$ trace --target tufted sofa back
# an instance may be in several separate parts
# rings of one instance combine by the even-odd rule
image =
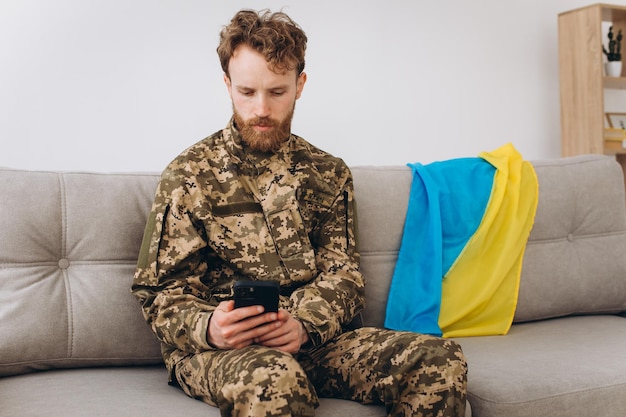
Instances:
[[[161,362],[160,347],[142,317],[138,303],[129,292],[147,214],[150,209],[158,179],[156,175],[33,172],[12,170],[0,170],[0,376],[51,368],[155,363]]]

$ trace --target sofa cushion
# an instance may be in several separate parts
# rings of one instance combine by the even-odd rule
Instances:
[[[167,384],[167,373],[165,366],[153,366],[54,370],[47,372],[18,375],[8,378],[0,378],[0,403],[2,407],[1,416],[59,416],[68,417],[125,416],[168,417],[181,414],[187,417],[220,417],[219,409],[186,396],[181,389]],[[349,400],[326,398],[320,398],[320,403],[315,415],[319,417],[382,417],[387,415],[384,406],[375,404],[365,405]],[[464,417],[472,417],[471,406],[467,403]]]
[[[52,368],[86,366],[161,363],[160,346],[141,316],[140,306],[130,293],[130,287],[146,220],[158,179],[156,175],[132,175],[35,172],[0,169],[0,336],[0,376]]]
[[[626,345],[626,317],[604,315],[567,317],[513,325],[507,336],[493,336],[458,338],[468,362],[468,396],[474,416],[504,416],[511,417],[544,416],[559,417],[586,416],[621,417],[626,416],[626,403],[623,398],[626,387],[626,363],[623,352]]]
[[[596,155],[583,156],[533,162],[539,180],[539,199],[534,226],[531,232],[523,261],[518,303],[514,321],[519,322],[577,314],[600,313],[616,313],[626,310],[626,226],[626,215],[623,174],[621,167],[613,158]]]

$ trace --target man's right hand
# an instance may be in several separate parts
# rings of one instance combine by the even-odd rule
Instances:
[[[232,349],[241,348],[253,344],[255,339],[281,326],[284,323],[278,319],[277,313],[272,312],[268,313],[263,313],[263,306],[252,306],[234,309],[234,301],[230,300],[221,302],[217,307],[212,314],[207,331],[207,340],[213,346],[220,349]]]

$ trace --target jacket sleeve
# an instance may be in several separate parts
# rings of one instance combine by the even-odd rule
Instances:
[[[210,293],[201,279],[208,267],[203,252],[207,246],[206,234],[200,222],[194,221],[189,186],[193,179],[184,181],[170,171],[165,171],[161,178],[152,209],[147,222],[142,245],[131,291],[142,304],[143,314],[153,331],[162,342],[184,351],[195,353],[213,348],[207,341],[207,331],[209,319],[215,307],[206,301],[203,294]]]
[[[356,212],[351,174],[346,166],[342,178],[343,179],[331,204],[320,218],[319,231],[317,235],[316,262],[319,273],[315,280],[293,292],[291,296],[292,314],[302,322],[309,333],[313,346],[321,345],[338,334],[357,316],[364,306],[364,279],[359,269],[359,254],[356,241]]]

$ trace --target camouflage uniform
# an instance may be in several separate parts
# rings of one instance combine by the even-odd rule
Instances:
[[[142,304],[145,318],[162,343],[162,352],[172,383],[178,383],[187,395],[219,407],[223,416],[262,416],[313,415],[318,395],[386,405],[389,415],[462,415],[465,405],[466,364],[459,347],[453,342],[422,335],[369,328],[346,332],[346,326],[357,316],[364,303],[364,285],[355,238],[353,187],[350,171],[344,163],[294,135],[273,154],[246,150],[232,122],[224,129],[194,145],[181,154],[163,172],[147,224],[132,290]],[[233,281],[242,278],[279,281],[281,288],[280,306],[302,322],[311,339],[296,356],[257,345],[237,350],[218,350],[207,342],[208,321],[219,302],[230,299]]]

